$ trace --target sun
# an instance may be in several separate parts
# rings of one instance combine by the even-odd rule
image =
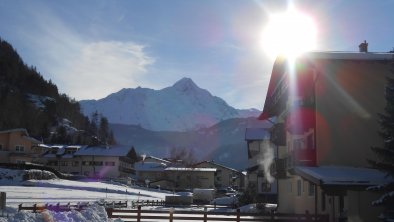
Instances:
[[[279,55],[284,55],[290,57],[295,57],[304,52],[314,50],[316,46],[316,40],[317,30],[314,21],[308,16],[293,9],[283,13],[270,15],[269,21],[262,34],[262,45],[264,49],[270,56],[275,57]]]

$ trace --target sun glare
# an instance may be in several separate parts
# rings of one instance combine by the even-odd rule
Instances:
[[[270,56],[275,57],[278,55],[283,55],[291,57],[295,57],[304,52],[315,49],[316,45],[316,39],[317,31],[313,20],[306,15],[294,10],[292,10],[285,13],[272,15],[270,16],[269,21],[263,32],[262,41],[262,45],[264,49]]]

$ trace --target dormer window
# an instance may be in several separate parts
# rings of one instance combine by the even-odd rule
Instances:
[[[18,152],[24,152],[24,146],[18,145],[15,146],[15,151]]]

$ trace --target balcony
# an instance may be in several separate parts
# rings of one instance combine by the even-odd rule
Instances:
[[[283,123],[277,123],[272,127],[271,134],[271,139],[272,143],[278,146],[285,146],[286,144],[286,137],[285,124]]]
[[[287,158],[287,168],[288,170],[292,170],[295,166],[310,166],[308,167],[316,166],[316,149],[301,149],[297,150],[293,150],[291,153]]]
[[[287,171],[286,162],[286,158],[276,158],[274,162],[271,167],[270,172],[271,170],[271,175],[277,179],[282,179],[286,178],[287,174],[286,169]]]

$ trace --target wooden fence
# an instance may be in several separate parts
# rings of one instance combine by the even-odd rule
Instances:
[[[328,222],[329,218],[328,215],[317,215],[317,216],[306,213],[307,214],[288,214],[274,213],[274,212],[262,214],[252,213],[241,213],[239,208],[234,212],[217,212],[197,211],[172,211],[146,210],[142,210],[140,205],[137,210],[128,210],[108,208],[106,210],[109,218],[115,218],[128,219],[139,222],[142,220],[150,219],[151,220],[166,220],[171,222],[179,220],[202,221],[238,221],[236,222],[245,221],[258,221],[262,222],[266,221],[285,222],[291,222],[295,221],[304,222]]]
[[[19,204],[18,207],[18,211],[25,210],[29,210],[34,212],[34,213],[43,211],[45,209],[53,211],[69,211],[73,209],[79,211],[84,209],[90,205],[89,203],[83,203],[71,204],[69,203],[65,205],[60,205],[62,204],[58,203],[55,205],[47,204],[43,205],[35,204],[31,206],[23,206],[23,204]]]

